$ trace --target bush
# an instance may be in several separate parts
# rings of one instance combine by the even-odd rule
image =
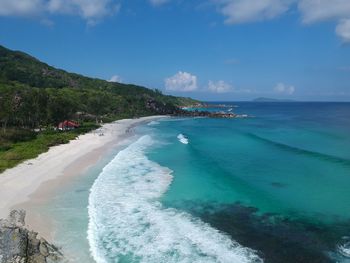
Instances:
[[[27,159],[36,158],[40,154],[44,152],[48,151],[49,147],[67,143],[71,140],[76,138],[77,134],[73,131],[65,132],[49,130],[38,134],[31,140],[19,142],[12,142],[12,144],[9,142],[1,144],[3,151],[0,151],[0,173],[9,168],[13,167]]]
[[[0,142],[10,142],[14,143],[32,140],[35,139],[37,135],[36,132],[26,129],[7,129],[6,132],[1,132],[0,135]]]

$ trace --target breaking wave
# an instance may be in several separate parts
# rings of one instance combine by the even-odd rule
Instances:
[[[181,134],[180,133],[177,137],[180,142],[184,144],[189,144],[189,140],[188,139],[185,135]]]
[[[350,237],[344,237],[342,241],[342,243],[337,246],[338,252],[343,256],[347,258],[350,258]]]
[[[174,209],[163,207],[159,199],[167,190],[172,180],[172,171],[146,158],[145,152],[154,142],[150,136],[145,135],[116,155],[114,159],[105,167],[94,183],[90,191],[88,210],[89,216],[88,238],[92,255],[98,263],[111,262],[164,262],[168,263],[175,262],[211,262],[227,262],[231,263],[262,262],[252,249],[243,247],[222,233],[187,213]]]
[[[148,123],[148,126],[153,126],[161,124],[157,121],[152,121]]]

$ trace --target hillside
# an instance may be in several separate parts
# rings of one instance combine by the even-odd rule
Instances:
[[[193,104],[194,100],[187,98],[182,98],[171,96],[166,96],[157,91],[134,85],[130,85],[118,83],[114,83],[99,79],[91,78],[57,69],[46,64],[27,54],[17,51],[12,51],[4,47],[0,46],[0,89],[1,93],[2,107],[6,107],[6,104],[13,104],[11,108],[15,108],[16,118],[11,118],[11,116],[4,117],[5,112],[10,114],[9,109],[0,109],[1,114],[0,119],[3,125],[8,124],[16,125],[20,121],[22,126],[29,126],[33,127],[44,124],[54,124],[68,117],[75,112],[82,112],[91,115],[108,117],[112,118],[142,116],[156,114],[171,114],[177,111],[177,106],[189,104]],[[31,116],[18,120],[21,110],[24,110],[23,114],[28,114],[28,110],[33,113]],[[47,116],[35,116],[42,113],[43,109],[47,114]],[[53,107],[63,108],[64,105],[64,110],[53,109]],[[30,110],[26,107],[30,106],[34,106]],[[55,110],[63,112],[54,112]],[[7,101],[11,103],[3,103]]]
[[[57,69],[44,63],[29,55],[18,51],[12,51],[0,45],[0,173],[6,169],[14,166],[27,159],[34,158],[39,154],[48,150],[50,146],[68,142],[80,134],[97,128],[100,121],[107,122],[119,119],[164,114],[178,114],[182,112],[179,106],[191,105],[198,102],[189,98],[183,98],[163,95],[160,91],[134,85],[129,85],[118,83],[112,83],[104,80],[91,78]],[[80,124],[79,128],[72,131],[60,132],[55,130],[58,124],[67,119],[74,120]]]

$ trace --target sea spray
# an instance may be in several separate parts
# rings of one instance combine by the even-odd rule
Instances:
[[[89,219],[88,238],[92,255],[98,263],[109,262],[215,262],[263,262],[252,250],[241,246],[224,234],[186,213],[175,209],[163,207],[159,199],[167,190],[172,180],[172,171],[146,158],[145,151],[155,143],[149,135],[145,135],[124,150],[118,153],[114,159],[105,167],[94,183],[90,191],[88,211],[89,211]]]
[[[180,133],[177,137],[180,143],[181,142],[183,144],[189,144],[189,140],[188,139],[185,135],[181,134]]]
[[[152,121],[147,124],[149,126],[153,126],[161,124],[157,121]]]
[[[337,246],[338,250],[338,251],[343,257],[350,258],[350,237],[346,236],[344,236],[340,244]]]

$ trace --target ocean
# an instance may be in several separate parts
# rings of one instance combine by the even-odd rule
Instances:
[[[135,135],[121,147],[112,151],[84,176],[79,177],[42,209],[56,219],[56,241],[79,262],[153,262],[268,262],[275,263],[350,262],[350,103],[303,102],[283,103],[225,102],[226,108],[210,109],[250,115],[250,118],[226,119],[194,118],[167,118],[134,128]]]

